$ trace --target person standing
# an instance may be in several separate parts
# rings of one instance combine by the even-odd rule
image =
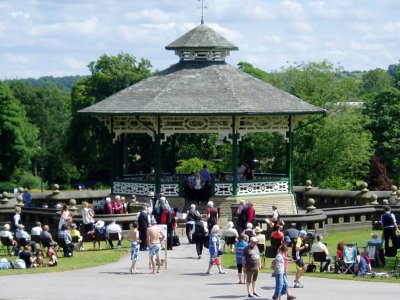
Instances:
[[[190,209],[191,210],[187,211],[186,224],[186,233],[189,243],[191,244],[193,243],[192,239],[192,235],[195,229],[195,224],[196,222],[201,220],[201,216],[199,212],[196,210],[196,206],[195,204],[191,204]]]
[[[61,211],[60,216],[59,224],[58,226],[58,230],[61,230],[62,225],[66,225],[67,227],[67,229],[70,225],[72,220],[72,216],[67,205],[64,205]]]
[[[383,232],[385,247],[385,252],[387,252],[389,248],[389,239],[390,241],[391,239],[393,248],[395,249],[394,252],[397,252],[397,247],[398,247],[396,239],[396,232],[398,229],[397,222],[396,224],[396,219],[393,213],[391,213],[391,208],[388,204],[383,206],[384,213],[382,214],[380,219]]]
[[[157,225],[156,221],[152,219],[151,225],[147,230],[147,240],[149,247],[149,254],[151,262],[152,272],[149,273],[151,274],[160,273],[161,260],[160,258],[161,244],[162,242],[165,238],[165,236]],[[155,268],[155,267],[157,263],[157,272]]]
[[[198,259],[201,259],[204,243],[205,238],[208,233],[207,223],[200,219],[194,223],[194,232],[192,236],[193,243],[196,245],[196,252],[198,256]]]
[[[129,270],[130,273],[137,273],[136,268],[136,263],[138,259],[139,255],[139,248],[140,242],[139,235],[138,226],[135,222],[132,226],[132,231],[130,232],[131,244],[131,262],[132,260],[131,266]]]
[[[200,172],[200,174],[201,178],[204,183],[203,198],[203,199],[206,203],[209,199],[210,195],[211,177],[211,176],[207,168],[207,165],[205,164],[204,163],[203,168]]]
[[[106,200],[105,205],[104,203],[103,213],[108,215],[112,215],[113,213],[113,209],[112,202],[110,197],[107,197]]]
[[[238,236],[238,232],[234,227],[234,225],[232,221],[229,221],[227,225],[227,228],[222,231],[221,237],[225,242],[223,252],[225,252],[225,247],[228,246],[228,247],[231,246],[231,251],[233,251],[235,243],[239,235]]]
[[[260,254],[257,245],[257,237],[250,237],[249,245],[244,248],[243,253],[243,260],[242,258],[243,270],[246,275],[246,286],[248,294],[250,298],[260,297],[256,290],[256,283],[259,271],[261,267]]]
[[[247,240],[247,236],[243,234],[241,234],[238,239],[238,240],[235,244],[235,251],[236,259],[238,274],[239,282],[237,283],[241,284],[245,283],[245,277],[243,271],[243,251],[247,246],[248,244],[246,240]]]
[[[17,206],[16,208],[15,206],[15,215],[13,217],[14,232],[16,233],[18,231],[19,227],[19,226],[21,223],[21,207]]]
[[[94,216],[95,214],[92,208],[89,207],[89,203],[85,201],[84,203],[83,201],[83,208],[81,212],[83,225],[83,231],[85,234],[90,231],[93,231],[94,227]]]
[[[214,203],[211,201],[210,200],[207,204],[208,208],[207,209],[207,217],[208,229],[210,232],[212,228],[217,224],[219,217],[219,213],[217,208],[214,208]]]
[[[246,229],[247,219],[248,219],[247,214],[247,209],[248,209],[246,201],[242,199],[241,201],[240,199],[240,203],[239,207],[237,211],[238,220],[237,221],[237,229],[239,233]]]
[[[220,241],[218,237],[219,226],[218,225],[214,225],[211,230],[211,232],[209,240],[209,249],[210,257],[208,269],[207,268],[206,274],[210,275],[211,273],[211,269],[214,264],[216,264],[219,271],[219,274],[226,274],[226,272],[222,270],[221,263],[219,248],[220,246]]]
[[[151,219],[147,209],[147,205],[143,205],[142,210],[139,214],[138,217],[139,238],[140,242],[140,251],[144,251],[147,250],[147,230],[150,224]]]
[[[172,210],[171,210],[169,205],[167,204],[166,203],[163,207],[159,217],[158,224],[163,224],[167,225],[167,250],[172,250],[173,244],[173,237],[172,218]]]

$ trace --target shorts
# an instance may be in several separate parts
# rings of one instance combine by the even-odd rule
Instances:
[[[238,273],[240,273],[241,274],[243,270],[243,265],[241,264],[237,264]]]
[[[137,261],[139,254],[138,256],[139,252],[139,242],[138,244],[135,240],[135,242],[132,242],[131,247],[131,260],[133,261]]]
[[[258,269],[254,270],[247,270],[245,274],[247,284],[248,283],[255,282],[257,280],[258,274]]]
[[[299,270],[303,269],[305,267],[305,263],[304,262],[301,258],[295,261],[296,265],[296,269]]]
[[[154,244],[150,245],[149,250],[149,254],[150,258],[155,259],[155,258],[159,258],[160,255],[161,245],[160,243],[156,243],[158,244]]]

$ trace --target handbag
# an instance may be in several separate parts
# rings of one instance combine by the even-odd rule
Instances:
[[[315,272],[316,270],[316,265],[313,263],[311,263],[307,265],[307,267],[306,272],[308,273]]]
[[[179,236],[175,235],[174,235],[172,239],[172,242],[173,246],[180,246],[180,241]]]

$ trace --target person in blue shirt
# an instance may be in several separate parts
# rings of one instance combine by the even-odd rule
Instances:
[[[244,284],[245,282],[245,277],[243,271],[243,267],[242,263],[243,253],[244,248],[248,245],[247,241],[247,237],[245,234],[241,234],[238,239],[238,240],[235,244],[235,249],[237,268],[238,272],[239,284]]]

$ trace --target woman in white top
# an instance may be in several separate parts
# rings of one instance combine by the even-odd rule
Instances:
[[[95,214],[92,208],[90,208],[88,202],[83,202],[83,208],[81,212],[82,216],[83,227],[83,231],[86,235],[86,233],[93,230],[94,218],[94,214]]]
[[[72,220],[72,216],[67,205],[64,205],[62,209],[59,222],[58,228],[60,231],[63,224],[65,224],[68,228]]]

